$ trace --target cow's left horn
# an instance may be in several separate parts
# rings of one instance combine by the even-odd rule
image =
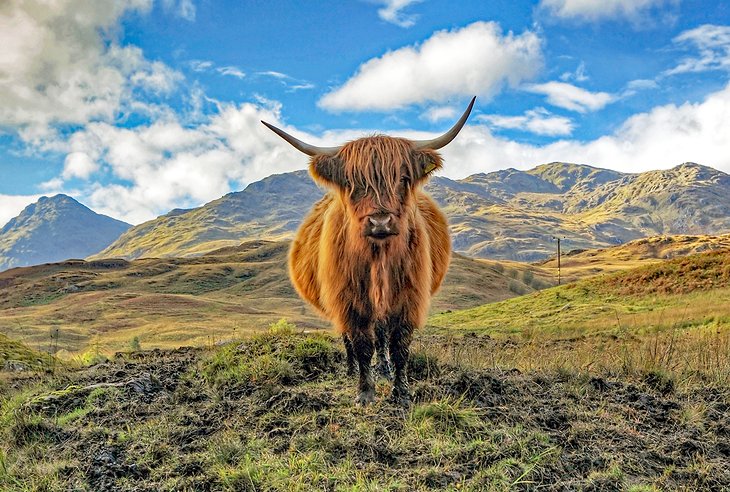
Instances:
[[[413,141],[413,145],[415,149],[420,150],[430,149],[435,150],[442,148],[451,142],[458,134],[466,122],[469,116],[475,102],[477,96],[474,96],[464,113],[454,126],[448,131],[442,135],[434,139],[429,140]]]
[[[323,155],[327,155],[331,156],[336,154],[340,149],[342,147],[318,147],[304,142],[276,127],[262,120],[261,122],[270,129],[289,143],[298,150],[310,156]]]

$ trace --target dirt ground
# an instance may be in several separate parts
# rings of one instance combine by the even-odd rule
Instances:
[[[699,380],[692,388],[679,390],[670,379],[654,373],[628,379],[610,375],[467,368],[443,365],[419,352],[412,357],[410,375],[414,405],[406,411],[387,402],[388,381],[378,383],[378,403],[365,409],[353,406],[355,380],[346,376],[339,341],[320,335],[272,334],[215,348],[122,353],[104,363],[51,376],[26,375],[7,378],[0,422],[4,445],[0,446],[0,490],[91,490],[95,491],[230,490],[539,490],[571,491],[730,490],[730,401],[727,390]]]

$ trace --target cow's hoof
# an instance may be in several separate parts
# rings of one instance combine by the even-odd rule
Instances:
[[[381,362],[377,364],[375,368],[376,374],[380,377],[389,381],[393,381],[393,376],[390,364],[386,362],[384,363]]]
[[[395,405],[405,408],[409,408],[412,404],[409,391],[405,389],[394,387],[389,399],[389,401]]]
[[[371,390],[372,391],[364,391],[359,393],[355,400],[355,404],[359,406],[363,406],[364,407],[374,403],[375,399],[375,392]]]

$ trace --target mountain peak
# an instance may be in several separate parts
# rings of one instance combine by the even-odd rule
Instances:
[[[63,194],[58,194],[50,197],[44,196],[28,206],[17,216],[9,221],[0,231],[0,270],[17,266],[23,266],[88,256],[104,248],[130,227],[130,224],[96,213],[70,196]]]
[[[624,174],[617,171],[599,168],[583,164],[579,164],[563,162],[553,162],[540,165],[532,169],[527,171],[527,173],[538,177],[556,186],[561,192],[565,192],[578,185],[588,185],[592,187],[598,186],[621,178]]]

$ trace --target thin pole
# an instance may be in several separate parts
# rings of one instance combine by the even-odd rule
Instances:
[[[561,285],[561,239],[565,239],[564,238],[553,236],[553,239],[557,241],[557,255],[558,277],[558,285]]]
[[[557,237],[557,252],[558,274],[558,285],[561,285],[561,239]]]

